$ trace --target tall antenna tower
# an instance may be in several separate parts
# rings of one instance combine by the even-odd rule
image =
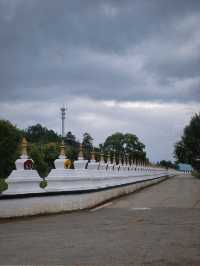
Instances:
[[[66,107],[62,106],[64,107],[60,108],[61,114],[62,128],[62,138],[64,138],[65,132],[65,123],[66,111]]]

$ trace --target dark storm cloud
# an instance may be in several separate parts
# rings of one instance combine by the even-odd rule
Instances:
[[[199,51],[200,45],[200,32],[199,27],[200,19],[200,1],[169,0],[143,1],[103,1],[27,0],[0,0],[0,97],[1,101],[29,99],[33,100],[44,99],[62,99],[63,95],[86,96],[101,99],[156,101],[179,101],[183,102],[200,100],[200,80],[199,73],[200,55]]]

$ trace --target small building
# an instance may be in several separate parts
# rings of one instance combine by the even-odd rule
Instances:
[[[191,165],[189,164],[179,163],[178,166],[178,170],[182,172],[189,172],[193,171],[193,169]]]

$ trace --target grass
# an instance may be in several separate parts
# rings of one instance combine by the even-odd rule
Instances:
[[[199,179],[200,179],[200,172],[196,171],[193,171],[192,174],[193,176]]]

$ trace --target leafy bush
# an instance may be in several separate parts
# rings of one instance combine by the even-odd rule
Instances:
[[[7,178],[12,170],[15,168],[15,163],[14,165],[15,160],[19,157],[19,151],[18,149],[20,141],[22,136],[22,132],[8,121],[2,120],[0,120],[0,177],[3,178]]]
[[[40,183],[40,187],[43,188],[47,187],[48,183],[47,180],[42,180]]]
[[[59,153],[59,145],[55,144],[33,144],[33,143],[29,145],[29,154],[30,158],[32,158],[34,162],[34,169],[36,169],[41,177],[46,177],[52,168],[54,168],[54,162],[57,157],[58,157]]]
[[[7,190],[8,186],[8,185],[5,181],[5,179],[0,178],[0,193],[6,190]]]
[[[48,164],[45,162],[44,158],[44,154],[42,145],[32,144],[29,147],[29,154],[30,158],[32,158],[34,162],[34,169],[36,169],[41,177],[44,177],[48,175]]]

